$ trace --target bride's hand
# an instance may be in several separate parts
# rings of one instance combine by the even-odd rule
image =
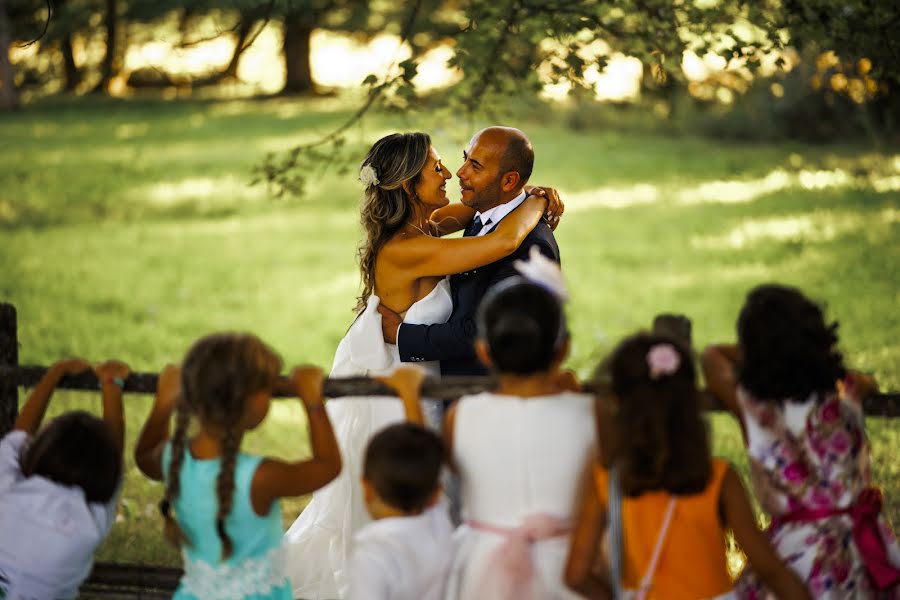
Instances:
[[[401,316],[382,304],[379,304],[377,309],[382,318],[381,324],[384,341],[386,343],[393,344],[397,344],[397,338],[398,330],[402,322]]]
[[[525,191],[530,195],[545,197],[548,202],[544,217],[550,226],[552,230],[555,230],[559,223],[565,208],[564,204],[555,188],[539,186],[530,187],[526,186]]]

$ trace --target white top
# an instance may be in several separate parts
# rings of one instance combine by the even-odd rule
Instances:
[[[587,463],[593,457],[596,437],[592,397],[584,394],[564,393],[546,396],[523,398],[486,392],[461,398],[456,408],[452,458],[460,474],[464,523],[472,521],[495,528],[510,530],[522,526],[527,517],[546,515],[573,525],[579,485]],[[448,583],[447,598],[480,600],[479,587],[495,550],[507,540],[503,535],[465,524],[457,530],[455,538],[457,550]],[[531,554],[536,573],[547,599],[580,597],[567,589],[563,581],[563,571],[568,551],[569,536],[563,535],[533,543]]]
[[[332,600],[336,598],[348,598],[350,554],[354,533],[371,521],[365,506],[360,482],[365,449],[371,436],[385,426],[404,421],[403,404],[395,397],[373,397],[365,399],[355,398],[329,400],[325,405],[341,450],[343,468],[337,478],[313,494],[313,498],[285,534],[286,571],[292,582],[295,597],[311,600]],[[363,312],[352,325],[336,350],[330,377],[348,377],[390,372],[400,362],[397,346],[384,343],[381,328],[381,317],[377,310],[379,298],[372,296]],[[444,323],[449,318],[453,306],[446,277],[426,296],[412,305],[405,314],[404,322],[416,324]],[[434,374],[439,374],[439,362],[422,362],[418,363]]]
[[[449,518],[446,504],[442,502],[417,516],[388,518],[375,521],[362,528],[355,536],[350,569],[350,589],[348,597],[352,599],[381,600],[438,600],[442,598],[452,554],[452,525]]]
[[[106,536],[115,518],[118,493],[106,504],[86,502],[82,488],[64,486],[40,476],[23,477],[20,460],[31,440],[25,431],[12,431],[0,441],[0,598],[76,598],[81,583],[91,572],[94,551]]]
[[[505,203],[494,207],[482,213],[478,211],[475,216],[480,217],[483,224],[482,228],[475,236],[480,236],[485,234],[493,229],[495,225],[516,208],[522,204],[527,197],[527,193],[523,191],[513,199]]]

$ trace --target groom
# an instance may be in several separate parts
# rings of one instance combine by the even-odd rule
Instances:
[[[477,358],[474,349],[476,332],[475,315],[481,300],[489,288],[506,278],[518,274],[512,263],[518,259],[527,259],[531,246],[537,246],[543,255],[559,263],[559,250],[550,225],[542,219],[513,254],[483,267],[451,276],[450,283],[453,308],[449,320],[442,324],[425,325],[403,324],[400,316],[381,305],[377,308],[382,316],[382,326],[385,342],[397,344],[401,361],[412,362],[439,360],[442,375],[485,375],[487,371]],[[523,202],[527,195],[524,188],[532,172],[534,157],[532,144],[522,131],[514,128],[494,126],[475,133],[464,153],[465,162],[456,174],[460,182],[463,203],[477,211],[473,221],[465,231],[464,236],[479,236],[492,232],[501,220]]]

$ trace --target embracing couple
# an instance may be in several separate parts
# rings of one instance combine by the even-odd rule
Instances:
[[[358,315],[336,351],[331,377],[344,377],[385,373],[401,362],[417,362],[433,375],[485,375],[474,349],[476,309],[487,290],[501,280],[517,274],[514,261],[527,259],[533,248],[558,263],[561,257],[553,233],[564,207],[553,189],[527,187],[534,161],[533,145],[521,131],[506,127],[489,127],[475,134],[464,152],[464,163],[457,172],[462,196],[460,203],[449,203],[445,183],[452,178],[426,133],[392,134],[374,143],[362,165],[359,177],[366,189],[360,215],[367,236],[359,252],[363,289],[357,307]],[[343,456],[343,471],[335,481],[313,495],[313,499],[285,535],[286,569],[294,587],[294,596],[311,600],[345,598],[349,583],[347,574],[353,533],[369,521],[360,486],[363,454],[370,436],[386,425],[403,420],[402,405],[394,398],[332,400],[327,407]],[[463,237],[441,237],[465,229]],[[432,422],[439,422],[440,415],[432,415]]]

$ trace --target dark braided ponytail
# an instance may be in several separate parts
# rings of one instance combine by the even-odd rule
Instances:
[[[164,497],[160,504],[160,510],[165,520],[164,535],[169,542],[179,547],[189,541],[172,513],[172,506],[180,494],[180,473],[184,460],[184,456],[191,414],[182,394],[180,394],[176,404],[176,424],[171,443],[170,461]]]
[[[235,426],[225,429],[222,441],[222,455],[220,471],[217,477],[216,488],[218,503],[218,511],[216,517],[216,530],[222,545],[222,560],[227,560],[233,553],[233,543],[225,528],[225,519],[231,512],[235,487],[235,481],[234,476],[238,452],[242,437]]]

